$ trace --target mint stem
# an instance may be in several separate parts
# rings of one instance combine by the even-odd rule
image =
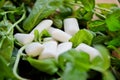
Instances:
[[[23,47],[19,49],[16,59],[15,63],[13,67],[13,73],[17,79],[22,80],[27,80],[29,79],[22,78],[22,77],[18,75],[17,70],[20,59],[21,56],[23,56],[23,53],[22,53],[24,49],[25,49],[27,45],[23,46]]]

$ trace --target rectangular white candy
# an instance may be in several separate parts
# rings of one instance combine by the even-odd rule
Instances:
[[[39,59],[51,58],[51,57],[55,58],[56,57],[57,43],[56,41],[50,41],[43,43],[44,49],[42,53],[40,54]]]
[[[30,33],[30,34],[34,34],[34,30],[39,30],[37,31],[41,32],[45,29],[48,29],[53,23],[53,21],[51,20],[44,20],[38,24]]]
[[[77,32],[79,31],[79,27],[78,22],[76,18],[67,18],[65,19],[64,20],[64,28],[65,32],[71,35],[73,35]]]
[[[69,40],[72,36],[63,31],[59,29],[53,28],[51,27],[49,30],[50,33],[53,38],[58,41],[63,42],[68,42]]]
[[[32,34],[28,34],[20,33],[16,33],[14,36],[17,41],[24,45],[31,43],[34,39],[34,35]]]
[[[82,43],[78,45],[75,49],[79,51],[83,51],[87,53],[88,55],[89,53],[90,59],[91,60],[92,60],[97,56],[101,56],[98,50],[86,44]]]
[[[63,42],[65,43],[61,43],[58,45],[57,52],[57,57],[64,52],[71,49],[72,47],[72,42]]]

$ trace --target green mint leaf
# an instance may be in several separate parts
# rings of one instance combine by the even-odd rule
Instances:
[[[1,73],[0,78],[1,80],[5,80],[5,79],[9,80],[10,79],[15,80],[15,78],[12,71],[8,66],[6,61],[0,54],[0,65],[1,63],[0,70],[0,75]]]
[[[35,39],[33,40],[40,42],[42,42],[43,38],[48,37],[50,37],[51,36],[47,30],[45,28],[40,34],[38,30],[36,30],[34,31]]]
[[[85,10],[90,11],[92,11],[94,9],[95,5],[95,0],[80,0],[84,6]]]
[[[31,65],[40,71],[47,73],[51,75],[58,71],[58,69],[55,59],[51,59],[53,58],[49,59],[51,58],[47,59],[39,60],[28,57],[27,60]]]
[[[38,30],[34,30],[34,37],[35,35],[34,39],[35,41],[39,41],[39,31]]]
[[[102,31],[106,31],[107,29],[106,24],[105,26],[105,21],[103,20],[97,20],[93,21],[90,21],[88,24],[89,29],[95,32]]]
[[[44,39],[42,38],[49,37],[51,36],[47,30],[45,28],[39,35],[39,42],[40,42]]]
[[[6,34],[9,29],[12,25],[9,21],[5,20],[3,21],[1,21],[0,24],[0,55],[4,57],[6,61],[8,61],[9,62],[11,58],[13,49],[14,47],[14,43],[13,34],[13,30],[8,34]]]
[[[70,42],[74,43],[73,44],[73,47],[75,47],[79,45],[81,43],[85,43],[89,45],[91,45],[92,41],[94,36],[93,33],[86,29],[82,29],[80,30],[74,35],[73,36],[70,40]]]
[[[106,71],[102,73],[103,75],[103,79],[101,80],[116,80],[114,76],[111,71],[106,70]]]
[[[44,18],[48,17],[50,15],[55,12],[55,10],[61,6],[63,1],[64,0],[37,0],[30,14],[26,20],[24,21],[23,26],[24,29],[29,32],[30,31]]]
[[[114,7],[113,12],[109,13],[107,16],[105,21],[106,21],[107,26],[110,31],[116,31],[120,30],[120,14],[119,16],[120,12],[120,8],[115,8]]]
[[[119,36],[114,38],[108,42],[108,45],[110,45],[118,47],[120,46],[119,40],[120,42],[120,37]]]
[[[59,29],[62,29],[63,27],[63,22],[61,18],[57,17],[56,16],[53,20],[53,25]]]
[[[108,37],[105,35],[96,35],[98,36],[94,37],[93,42],[93,44],[105,44],[106,40],[107,42]]]
[[[110,56],[108,51],[105,47],[100,45],[96,45],[95,48],[101,53],[101,57],[97,57],[93,60],[92,65],[92,69],[102,72],[107,70],[108,68],[109,70],[110,64]]]
[[[87,72],[83,71],[83,72],[80,71],[71,64],[69,63],[67,63],[65,70],[62,77],[63,80],[87,80],[88,74],[87,76]]]
[[[90,66],[90,62],[89,55],[88,54],[83,52],[79,52],[73,49],[69,50],[68,51],[61,54],[58,59],[60,68],[63,70],[65,69],[67,63],[70,63],[74,65],[79,71],[85,71],[89,70]]]
[[[0,0],[0,9],[4,4],[5,0]]]
[[[73,80],[73,79],[78,80],[86,80],[88,77],[87,71],[89,70],[91,65],[90,62],[89,55],[88,54],[83,52],[79,52],[73,49],[69,50],[63,53],[59,56],[58,61],[60,67],[63,71],[63,73],[61,77],[63,80],[68,80],[72,79]]]

